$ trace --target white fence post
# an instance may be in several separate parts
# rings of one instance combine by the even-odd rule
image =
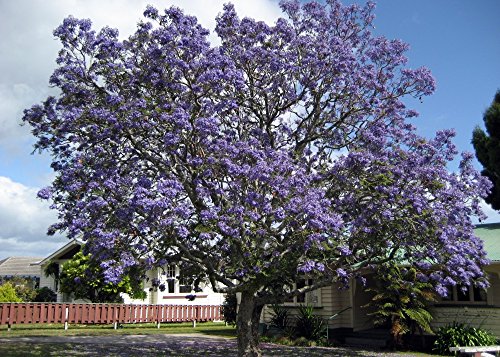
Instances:
[[[68,330],[68,324],[69,312],[69,308],[70,307],[66,306],[65,313],[65,319],[64,326],[64,330]]]

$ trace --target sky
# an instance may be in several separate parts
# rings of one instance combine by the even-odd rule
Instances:
[[[132,33],[148,3],[160,9],[175,5],[196,16],[204,27],[213,30],[216,16],[228,0],[159,0],[0,0],[0,259],[10,256],[47,256],[68,241],[64,236],[47,237],[46,228],[56,221],[57,214],[36,198],[36,191],[50,184],[54,176],[50,168],[50,157],[45,154],[32,153],[34,140],[27,126],[20,126],[23,110],[42,101],[54,91],[47,84],[54,67],[59,45],[51,33],[69,14],[79,18],[90,18],[96,30],[106,25],[119,29],[121,39],[125,38]],[[409,100],[406,104],[420,112],[420,117],[413,122],[421,134],[429,138],[439,129],[454,128],[457,133],[455,143],[460,151],[474,151],[470,142],[474,126],[483,126],[482,115],[492,101],[494,94],[500,87],[500,22],[497,17],[500,12],[500,0],[439,0],[379,0],[375,10],[374,33],[391,39],[398,38],[410,44],[409,67],[427,66],[436,78],[437,90],[433,96],[425,98],[423,102]],[[232,0],[241,18],[246,16],[272,23],[282,14],[277,1],[265,0]],[[485,204],[484,208],[489,217],[485,223],[500,222],[500,215]],[[344,3],[364,3],[357,0],[345,0]],[[212,30],[210,38],[215,44],[217,40]],[[450,164],[450,170],[456,170],[456,161]]]

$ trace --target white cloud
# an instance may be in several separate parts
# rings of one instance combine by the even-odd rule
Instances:
[[[135,31],[137,22],[143,19],[143,12],[149,3],[160,10],[174,5],[184,9],[185,13],[196,16],[201,24],[211,31],[210,40],[217,41],[214,32],[215,18],[228,0],[195,0],[191,1],[171,0],[167,1],[155,0],[17,0],[15,1],[0,1],[0,32],[2,36],[0,43],[0,108],[0,154],[14,161],[25,162],[19,159],[32,150],[25,149],[33,142],[27,126],[20,126],[23,110],[43,101],[53,90],[48,87],[49,78],[55,67],[55,61],[60,45],[51,33],[69,15],[79,18],[91,18],[95,30],[108,26],[119,29],[122,40]],[[45,255],[55,250],[64,242],[66,238],[46,236],[47,227],[56,221],[55,212],[49,210],[47,204],[39,201],[36,197],[37,189],[26,186],[5,176],[9,176],[9,172],[1,172],[0,180],[0,258],[13,255]],[[281,14],[277,1],[263,0],[235,0],[234,3],[240,17],[247,16],[273,23]],[[53,176],[47,166],[47,175],[41,174],[36,170],[38,182],[47,176]],[[33,175],[33,168],[25,167],[25,176]]]
[[[48,208],[48,204],[36,198],[37,189],[29,187],[13,181],[9,178],[0,176],[0,227],[2,227],[0,234],[0,259],[10,255],[25,256],[44,256],[49,254],[67,240],[61,236],[51,237],[47,236],[46,233],[48,226],[57,221],[56,213]]]
[[[32,102],[31,98],[35,96],[35,90],[26,84],[18,83],[10,85],[0,83],[0,142],[2,146],[9,148],[16,147],[20,140],[27,139],[29,135],[29,128],[25,126],[21,126],[21,119],[23,108],[30,106]]]
[[[500,213],[492,208],[490,205],[483,201],[482,200],[481,207],[483,211],[488,217],[487,219],[481,222],[480,222],[474,217],[473,221],[475,224],[498,223],[500,222]]]
[[[106,1],[96,0],[60,0],[38,1],[18,0],[18,1],[0,1],[0,33],[5,34],[0,42],[0,72],[3,76],[0,80],[0,147],[11,150],[21,140],[25,146],[30,134],[28,128],[19,126],[23,110],[41,101],[49,95],[48,80],[55,66],[55,61],[60,45],[51,33],[69,15],[79,18],[91,18],[95,30],[108,26],[119,29],[122,38],[126,38],[135,31],[137,22],[143,18],[143,12],[149,3],[161,10],[174,5],[184,9],[185,13],[196,16],[202,25],[211,30],[210,38],[212,42],[217,41],[213,30],[215,26],[215,17],[223,10],[223,4],[228,0],[197,0],[191,1],[173,0],[167,1],[151,0],[110,0]],[[264,0],[238,0],[233,2],[241,18],[247,16],[272,23],[282,14],[276,1]]]

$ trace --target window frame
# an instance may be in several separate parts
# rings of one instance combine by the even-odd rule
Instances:
[[[464,305],[488,305],[488,292],[486,289],[482,289],[478,287],[472,286],[471,285],[467,286],[467,290],[466,295],[468,295],[468,299],[460,299],[460,290],[461,286],[454,285],[456,286],[448,287],[449,292],[448,297],[441,297],[438,303],[441,304]],[[484,300],[475,300],[476,292],[479,296],[484,294]],[[481,295],[481,291],[485,292]]]
[[[322,289],[320,288],[314,290],[303,293],[295,296],[289,300],[285,301],[282,305],[293,307],[303,305],[311,305],[314,307],[323,307],[322,303],[321,294]],[[313,285],[314,281],[310,278],[302,278],[297,281],[305,282],[304,286],[308,286]],[[297,289],[297,286],[302,287],[298,285],[302,283],[295,282],[292,287],[293,290]]]

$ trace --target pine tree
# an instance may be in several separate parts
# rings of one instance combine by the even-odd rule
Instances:
[[[495,210],[500,210],[500,90],[498,90],[491,105],[486,111],[483,117],[486,129],[486,133],[478,126],[474,129],[473,134],[472,143],[476,152],[476,157],[483,167],[482,174],[490,179],[493,184],[492,190],[486,200]]]

